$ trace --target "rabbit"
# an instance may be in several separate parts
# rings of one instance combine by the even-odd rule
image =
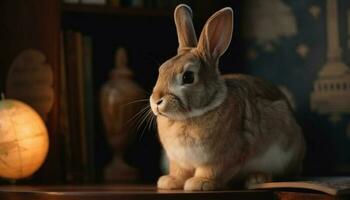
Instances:
[[[301,172],[302,162],[306,149],[302,130],[295,120],[291,107],[283,93],[277,87],[262,79],[248,75],[238,74],[220,75],[218,66],[219,60],[230,44],[233,30],[233,10],[228,7],[219,10],[208,19],[201,33],[199,40],[197,40],[192,20],[192,9],[183,3],[175,8],[174,15],[179,44],[176,56],[169,59],[160,66],[158,78],[149,99],[152,112],[156,118],[159,138],[169,160],[169,174],[159,178],[157,184],[158,189],[182,189],[191,191],[206,190],[217,190],[227,188],[232,181],[242,179],[248,188],[256,184],[280,178],[297,175]]]

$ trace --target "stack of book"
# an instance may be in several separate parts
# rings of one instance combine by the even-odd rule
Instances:
[[[61,63],[60,104],[60,129],[64,139],[63,144],[66,180],[70,182],[86,182],[93,181],[95,172],[94,165],[94,104],[92,78],[92,40],[89,36],[85,36],[78,32],[68,30],[62,34],[61,51]]]

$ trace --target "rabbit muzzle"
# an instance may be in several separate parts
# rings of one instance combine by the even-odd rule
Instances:
[[[161,96],[154,92],[150,97],[150,105],[153,113],[157,116],[157,115],[161,115],[171,119],[182,119],[185,117],[184,114],[186,111],[180,98],[175,95],[170,93],[165,95]]]

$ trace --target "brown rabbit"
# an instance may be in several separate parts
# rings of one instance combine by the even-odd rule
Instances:
[[[174,15],[179,45],[178,54],[161,65],[159,69],[159,76],[150,99],[151,108],[157,119],[159,136],[170,162],[170,173],[158,179],[158,189],[212,190],[224,188],[230,181],[245,178],[247,185],[267,181],[277,177],[284,177],[296,174],[300,171],[305,149],[304,139],[300,128],[293,116],[291,109],[284,95],[276,87],[261,79],[250,76],[240,74],[221,76],[218,67],[219,58],[227,49],[231,40],[233,28],[233,12],[231,8],[225,8],[217,12],[209,18],[204,27],[198,42],[196,36],[192,22],[192,10],[186,5],[182,4],[176,7]]]

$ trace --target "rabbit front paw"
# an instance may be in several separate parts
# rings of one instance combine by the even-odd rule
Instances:
[[[175,189],[182,189],[185,182],[173,176],[169,175],[164,175],[166,176],[162,176],[158,179],[157,186],[160,189],[166,189],[170,190]]]
[[[205,191],[212,190],[216,189],[216,185],[215,181],[210,179],[197,177],[192,177],[186,181],[184,186],[184,190],[191,191]]]

